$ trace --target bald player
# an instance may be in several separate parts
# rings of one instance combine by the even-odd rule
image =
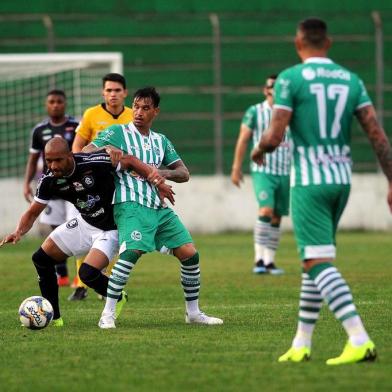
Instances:
[[[16,244],[24,234],[30,230],[34,222],[52,198],[58,198],[71,202],[79,212],[77,216],[56,228],[44,241],[40,248],[31,256],[38,274],[41,293],[52,305],[54,310],[53,325],[61,327],[64,323],[60,315],[57,278],[54,265],[63,261],[70,256],[87,255],[80,271],[80,276],[84,283],[102,295],[106,295],[108,279],[101,271],[118,251],[118,233],[114,222],[112,200],[114,190],[113,173],[118,170],[127,169],[133,170],[156,186],[162,198],[166,197],[174,203],[173,194],[170,186],[166,185],[156,169],[141,162],[136,158],[129,156],[121,157],[119,163],[114,149],[103,150],[90,154],[83,153],[73,154],[70,150],[67,141],[61,138],[53,138],[45,145],[45,158],[48,170],[40,179],[34,199],[27,211],[23,214],[14,232],[8,235],[0,242],[0,246],[9,243]],[[124,291],[117,305],[117,317],[126,301],[126,294]],[[114,169],[112,160],[117,163]]]

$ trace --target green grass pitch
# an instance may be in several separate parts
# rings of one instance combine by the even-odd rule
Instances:
[[[209,327],[184,324],[183,296],[179,281],[179,266],[174,258],[153,253],[140,259],[127,286],[130,300],[117,323],[117,330],[99,330],[97,323],[103,304],[90,289],[88,299],[79,303],[70,303],[66,298],[71,292],[70,288],[61,288],[61,304],[65,328],[49,327],[41,331],[31,331],[20,327],[17,314],[18,305],[25,297],[40,294],[30,256],[41,242],[25,238],[19,245],[0,248],[0,389],[6,391],[211,391],[391,391],[392,347],[391,235],[387,233],[342,232],[338,237],[338,267],[352,288],[355,302],[378,349],[379,357],[377,362],[330,368],[325,365],[325,360],[341,353],[346,337],[340,325],[324,307],[315,332],[312,361],[299,364],[278,364],[277,359],[290,345],[296,326],[300,276],[300,266],[292,234],[288,233],[283,236],[276,263],[286,270],[284,276],[256,276],[251,273],[253,250],[251,233],[194,236],[200,252],[202,273],[201,306],[204,312],[224,318],[224,326]],[[70,268],[75,270],[71,259]]]

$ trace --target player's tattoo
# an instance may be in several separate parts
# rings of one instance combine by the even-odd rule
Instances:
[[[378,122],[375,111],[373,107],[369,105],[362,108],[357,111],[356,115],[363,129],[367,135],[377,156],[382,169],[389,181],[392,182],[392,152],[390,143],[383,129]]]

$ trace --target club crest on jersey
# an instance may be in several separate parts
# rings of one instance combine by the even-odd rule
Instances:
[[[76,204],[80,209],[89,211],[91,209],[95,206],[96,202],[97,202],[100,200],[100,196],[98,195],[94,196],[90,195],[87,195],[87,200],[85,201],[78,199],[77,200]]]
[[[79,182],[73,182],[73,184],[75,191],[80,192],[78,191],[83,191],[85,189],[81,183]]]
[[[131,234],[131,238],[136,241],[140,241],[142,238],[142,234],[138,231],[134,230]]]
[[[268,193],[265,191],[261,191],[259,194],[259,199],[263,201],[267,199],[268,197]]]
[[[68,222],[67,222],[66,226],[68,229],[72,229],[78,226],[78,222],[77,219],[73,219],[71,220]]]
[[[93,186],[94,184],[94,180],[92,176],[86,176],[84,177],[83,177],[82,181],[87,188],[89,188]]]

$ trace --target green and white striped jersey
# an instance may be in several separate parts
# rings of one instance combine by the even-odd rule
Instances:
[[[287,131],[282,142],[274,152],[265,154],[264,158],[266,163],[263,165],[259,165],[252,161],[250,167],[251,172],[263,172],[274,175],[290,175],[290,149],[288,132]],[[272,110],[267,100],[266,100],[261,103],[250,106],[243,116],[242,123],[252,130],[252,148],[257,146],[263,134],[268,128],[271,120]]]
[[[114,125],[99,133],[92,143],[98,147],[102,147],[110,145],[120,149],[126,154],[134,156],[145,163],[158,168],[162,165],[168,166],[181,159],[167,137],[162,134],[150,130],[149,136],[142,135],[132,123],[124,125]],[[144,206],[155,209],[163,207],[158,196],[156,188],[143,178],[133,171],[120,170],[116,173],[115,180],[115,192],[113,200],[114,204],[129,201],[134,201]]]
[[[291,136],[294,146],[291,179],[291,186],[300,186],[334,184],[351,184],[351,125],[354,112],[364,106],[371,105],[371,101],[364,85],[357,75],[326,58],[309,58],[303,63],[284,70],[279,76],[275,84],[275,101],[274,108],[278,108],[293,111],[290,124]]]

